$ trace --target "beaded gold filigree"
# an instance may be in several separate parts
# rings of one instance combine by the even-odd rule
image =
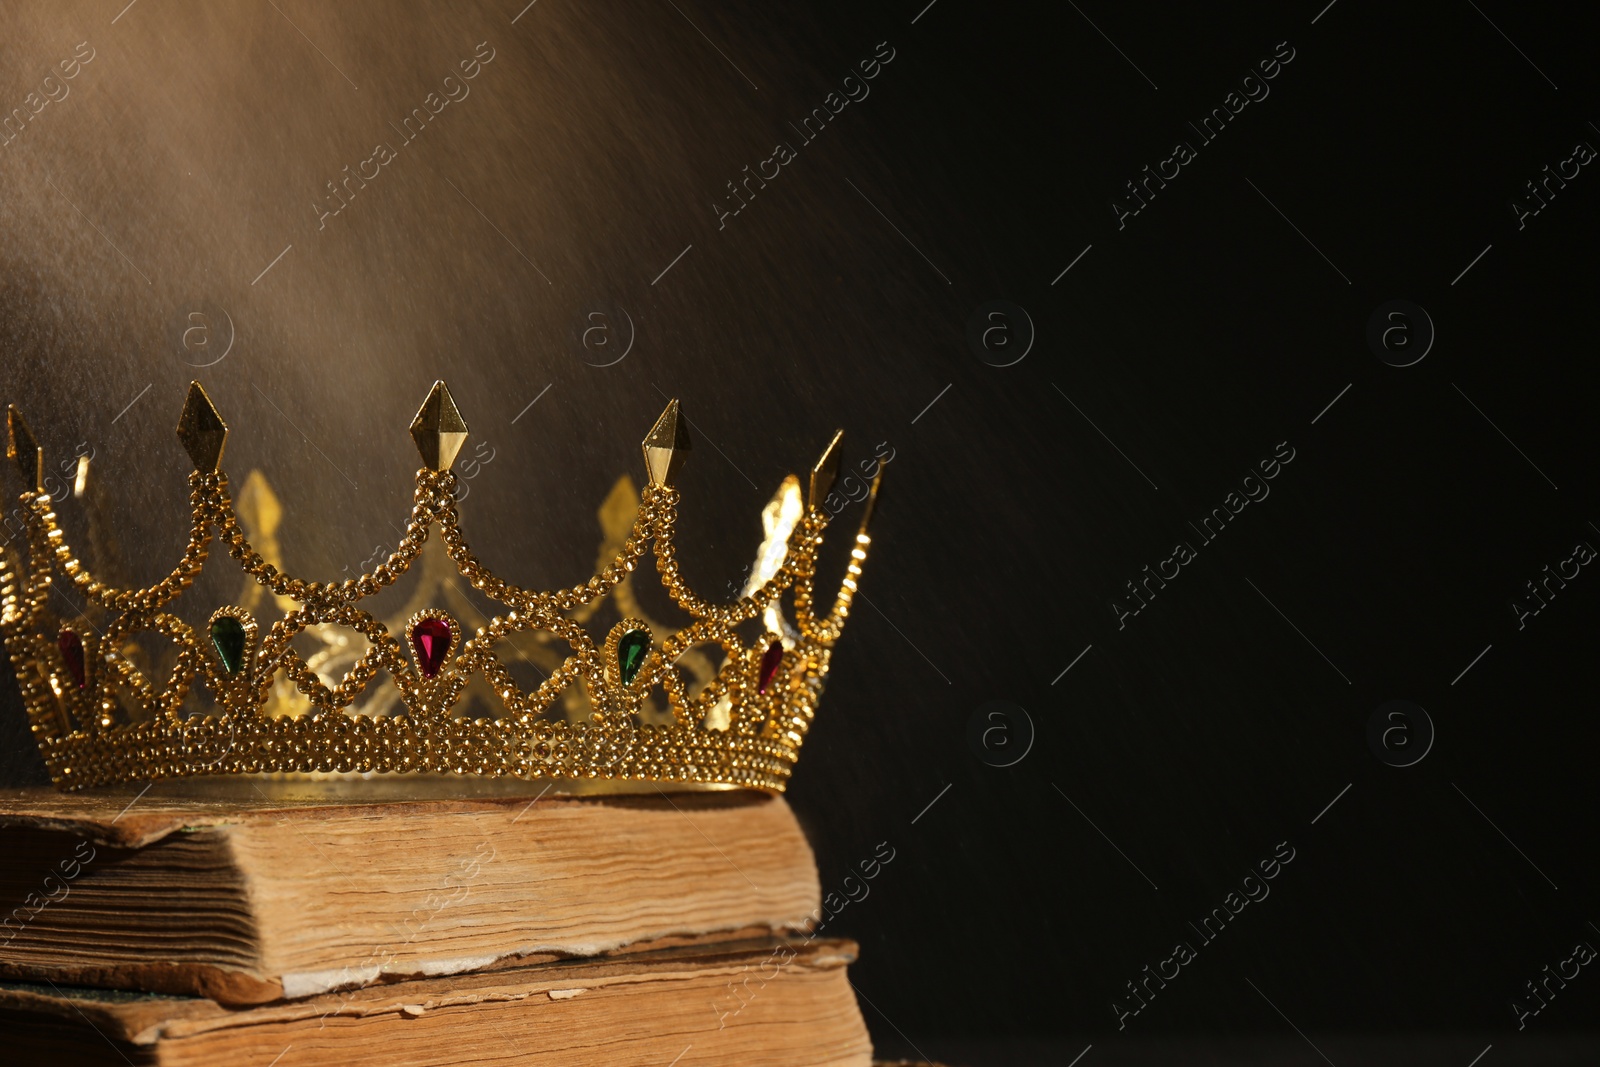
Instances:
[[[44,454],[14,406],[7,410],[7,453],[29,483],[22,495],[28,563],[9,545],[0,554],[0,626],[39,749],[57,786],[71,788],[169,778],[234,774],[419,772],[580,782],[593,779],[784,789],[812,719],[871,542],[867,530],[882,471],[874,479],[840,591],[825,616],[813,613],[813,577],[828,513],[822,504],[837,473],[838,434],[811,472],[807,507],[800,511],[793,478],[767,511],[787,540],[769,539],[743,597],[724,605],[699,598],[681,578],[673,542],[680,493],[671,483],[691,444],[674,399],[642,443],[648,476],[630,531],[607,564],[583,584],[551,592],[522,588],[489,572],[460,531],[454,462],[468,430],[443,382],[437,382],[410,430],[423,459],[405,532],[389,557],[355,578],[313,583],[286,574],[251,545],[219,467],[228,430],[199,383],[192,383],[177,432],[197,469],[190,475],[192,523],[188,546],[171,574],[146,589],[118,589],[96,579],[67,543],[43,484]],[[468,634],[446,610],[417,610],[400,638],[359,604],[405,575],[434,531],[459,577],[506,609]],[[598,642],[582,624],[604,596],[619,594],[649,548],[664,588],[694,621],[666,636],[631,611]],[[203,567],[213,540],[219,541],[255,584],[244,605],[219,606],[202,633],[168,609]],[[532,693],[521,690],[495,649],[529,630],[572,649]],[[307,629],[347,628],[368,645],[336,682],[315,671],[290,642]],[[177,648],[172,670],[159,688],[141,672],[129,652],[138,633],[162,634]],[[64,626],[47,603],[58,576],[110,619],[101,627]],[[722,666],[691,696],[677,660],[720,645]],[[472,678],[485,680],[502,705],[498,716],[469,718],[457,712]],[[583,687],[591,714],[576,724],[545,713],[572,686]],[[354,703],[382,673],[399,697],[381,714],[366,714]],[[299,714],[270,714],[286,678],[303,698]],[[214,698],[212,714],[190,714],[184,704],[197,681]],[[642,721],[647,700],[659,689],[671,718],[659,724]],[[747,644],[735,629],[754,619],[763,633]],[[285,612],[268,627],[254,611],[277,605]],[[779,600],[791,593],[792,626]]]

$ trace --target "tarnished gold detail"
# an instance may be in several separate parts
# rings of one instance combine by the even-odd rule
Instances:
[[[410,425],[410,432],[426,466],[432,471],[448,471],[467,439],[469,430],[443,380],[437,380]]]
[[[840,461],[839,448],[843,433],[842,428],[835,433],[811,471],[809,488],[808,505],[813,509],[822,507],[837,478]]]
[[[681,416],[678,399],[672,399],[642,443],[642,447],[650,483],[667,487],[671,484],[676,473],[683,465],[691,448],[691,443],[687,428],[687,421]]]
[[[7,436],[6,455],[14,463],[24,479],[36,492],[43,489],[43,456],[41,448],[29,429],[19,410],[13,405],[7,405]]]
[[[205,473],[215,472],[219,469],[224,450],[228,429],[199,381],[191,381],[187,397],[177,427],[178,437],[198,472]]]
[[[832,653],[852,601],[870,539],[862,527],[831,611],[813,614],[815,564],[829,516],[817,497],[801,511],[796,481],[787,479],[763,517],[767,539],[739,599],[717,604],[698,597],[681,578],[674,543],[679,490],[652,480],[637,497],[626,479],[619,480],[601,515],[606,542],[595,575],[579,585],[547,592],[520,587],[489,572],[469,547],[459,526],[458,477],[447,468],[467,431],[441,382],[412,427],[420,450],[434,440],[442,467],[418,470],[411,518],[394,550],[356,576],[322,584],[291,577],[272,559],[278,503],[258,474],[236,508],[225,473],[200,468],[190,475],[192,522],[188,546],[173,572],[147,589],[118,589],[96,579],[74,553],[38,480],[21,495],[27,551],[0,551],[0,625],[36,740],[54,781],[64,788],[219,774],[418,772],[569,781],[643,781],[784,790],[814,716]],[[190,627],[167,606],[199,573],[214,539],[240,565],[256,594],[210,616],[240,620],[244,650],[230,670],[209,630]],[[449,653],[431,679],[422,676],[407,645],[411,628],[375,618],[360,602],[399,580],[415,563],[423,575],[414,596],[445,596],[454,615],[419,601],[405,607],[412,625],[422,618],[451,618]],[[64,670],[49,589],[62,581],[83,601],[87,685],[82,691]],[[675,631],[651,621],[631,592],[631,577],[648,549],[667,594],[693,621]],[[548,673],[530,693],[508,671],[519,636],[531,639]],[[158,634],[178,652],[163,683],[145,677],[150,651],[133,643]],[[634,630],[652,636],[630,684],[622,684],[617,647]],[[599,642],[584,625],[608,595],[624,618]],[[784,644],[783,667],[759,693],[757,665],[775,636]],[[684,441],[672,420],[659,447],[670,453],[651,472],[670,478]],[[458,579],[503,607],[485,619],[453,584]],[[573,693],[586,697],[579,722],[552,716]],[[481,696],[500,705],[493,718],[462,715]],[[30,433],[13,418],[9,444],[37,448]],[[323,651],[304,657],[292,640],[315,635]],[[208,712],[189,695],[196,681],[212,695]],[[283,615],[258,629],[252,612],[277,608]],[[765,628],[748,643],[736,631],[755,619]],[[390,695],[355,705],[371,687]],[[779,601],[788,590],[793,602],[792,622]],[[216,638],[240,638],[231,621]]]

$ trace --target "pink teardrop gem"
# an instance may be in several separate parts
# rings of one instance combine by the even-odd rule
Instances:
[[[781,664],[783,656],[783,647],[780,641],[773,640],[763,654],[759,667],[758,682],[758,692],[764,695]]]
[[[80,690],[86,688],[86,665],[84,647],[80,636],[71,629],[62,629],[58,636],[58,648],[68,670]]]
[[[450,647],[451,631],[449,622],[441,618],[431,617],[419,621],[412,629],[411,640],[418,664],[425,678],[433,678],[442,667]]]

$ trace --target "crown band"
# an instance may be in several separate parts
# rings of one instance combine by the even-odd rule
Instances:
[[[410,427],[423,459],[406,533],[385,561],[343,582],[307,582],[282,572],[250,544],[219,466],[228,429],[198,383],[192,383],[177,432],[198,469],[190,475],[192,522],[188,547],[170,575],[145,590],[119,590],[97,580],[69,547],[40,481],[44,455],[15,407],[7,409],[7,453],[31,485],[21,496],[27,528],[27,569],[10,546],[0,553],[0,624],[37,744],[56,785],[68,788],[194,776],[310,772],[429,773],[574,781],[596,779],[784,789],[810,724],[871,541],[866,526],[883,472],[879,466],[841,587],[827,615],[813,614],[813,576],[828,512],[822,505],[838,469],[838,434],[811,472],[808,507],[793,519],[781,556],[757,586],[732,604],[712,604],[696,596],[680,577],[673,539],[680,493],[670,484],[690,445],[674,399],[642,444],[649,477],[628,537],[613,560],[582,585],[551,592],[521,588],[494,575],[477,559],[460,530],[453,463],[468,431],[446,387],[438,382]],[[416,560],[434,529],[460,577],[507,609],[468,635],[449,613],[429,608],[410,617],[405,644],[359,602],[393,584]],[[201,571],[213,541],[221,543],[252,581],[296,605],[263,632],[251,611],[227,604],[212,612],[205,636],[166,609]],[[668,596],[695,621],[662,639],[638,618],[623,618],[599,644],[570,613],[584,613],[631,576],[648,546]],[[495,653],[496,644],[524,631],[543,631],[572,650],[534,692],[523,692]],[[363,635],[369,645],[345,676],[330,686],[289,643],[311,626],[342,626]],[[165,685],[157,690],[126,654],[133,635],[149,631],[172,640],[178,655]],[[63,626],[47,604],[57,574],[111,621],[97,628],[85,617]],[[714,678],[692,695],[674,663],[692,648],[712,645],[726,654]],[[352,706],[381,671],[388,675],[404,707],[386,715],[366,715]],[[502,704],[499,717],[467,718],[454,713],[474,675],[485,679]],[[543,716],[572,685],[582,686],[593,709],[588,722],[551,721]],[[292,682],[306,706],[302,715],[269,715],[263,710],[281,676]],[[658,688],[665,694],[672,721],[660,726],[639,721],[640,705]],[[182,706],[195,681],[214,694],[215,714],[185,715]],[[734,628],[761,619],[765,632],[747,645]],[[793,625],[782,615],[780,596],[791,592]]]

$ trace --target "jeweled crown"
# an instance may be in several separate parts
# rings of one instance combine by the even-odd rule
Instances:
[[[673,540],[680,492],[671,485],[691,445],[677,400],[672,400],[642,443],[648,477],[631,524],[611,560],[583,584],[549,593],[520,587],[490,573],[468,545],[459,526],[457,459],[469,432],[444,382],[436,383],[409,428],[423,459],[407,529],[387,559],[342,582],[307,582],[283,572],[250,542],[220,466],[228,429],[198,381],[190,386],[177,433],[197,469],[190,475],[192,524],[187,550],[169,575],[146,589],[119,589],[98,581],[65,540],[45,485],[43,452],[14,405],[7,410],[7,452],[28,482],[21,495],[28,565],[11,544],[0,550],[0,626],[35,738],[56,785],[67,788],[191,776],[299,772],[425,772],[581,782],[591,779],[784,789],[813,716],[870,542],[867,528],[882,472],[878,465],[840,590],[825,616],[813,612],[813,574],[830,508],[822,506],[838,473],[838,433],[810,473],[808,506],[800,508],[798,480],[789,477],[765,515],[768,536],[740,598],[724,605],[699,598],[680,576]],[[425,606],[404,623],[404,643],[359,603],[400,579],[420,556],[434,528],[455,573],[506,609],[468,633],[450,612]],[[218,606],[201,634],[169,609],[200,571],[214,537],[242,567],[257,605],[269,590],[285,613],[263,631],[249,606]],[[648,546],[667,593],[694,621],[666,635],[638,617],[624,617],[598,642],[582,624],[603,597],[623,590]],[[498,651],[525,631],[571,648],[532,693],[521,690]],[[319,673],[290,643],[299,634],[338,628],[366,641],[342,679]],[[138,666],[140,633],[160,634],[177,648],[172,669],[159,689]],[[460,715],[463,693],[474,678],[484,680],[501,707],[497,716]],[[50,608],[49,593],[58,575],[88,602],[83,614],[63,622]],[[380,714],[354,705],[382,671],[398,695]],[[577,687],[587,697],[582,721],[551,717],[556,700]],[[211,713],[197,713],[188,699],[196,681],[215,698]],[[697,691],[684,679],[678,660],[702,663]],[[714,671],[699,649],[719,645],[725,657]],[[666,697],[666,712],[649,715],[656,690]],[[779,600],[791,593],[792,623]]]

